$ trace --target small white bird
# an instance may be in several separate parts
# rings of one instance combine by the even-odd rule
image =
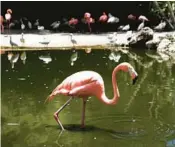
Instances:
[[[130,25],[128,24],[129,25],[125,25],[122,29],[122,31],[128,31],[130,29]]]
[[[107,24],[108,23],[118,23],[119,22],[119,18],[115,17],[109,13],[108,16]]]
[[[25,28],[25,26],[22,22],[21,26],[21,30],[24,30]]]
[[[25,28],[25,26],[23,22],[22,18],[20,19],[21,25],[21,30],[24,30]]]
[[[117,30],[121,30],[120,31],[123,29],[124,25],[122,25],[118,27]]]
[[[73,48],[75,45],[76,43],[77,45],[77,42],[74,37],[72,33],[70,34],[71,40],[72,45],[73,43]]]
[[[28,28],[31,29],[32,29],[32,24],[29,20],[28,22]]]
[[[44,26],[37,26],[37,29],[41,31],[44,30]]]
[[[60,25],[60,21],[56,21],[54,22],[50,25],[53,29],[58,29]]]
[[[39,19],[37,19],[34,24],[34,26],[38,27],[39,25]]]
[[[10,44],[12,47],[15,46],[17,47],[19,45],[17,44],[16,43],[12,41],[12,37],[10,35]]]
[[[20,41],[23,45],[25,42],[25,40],[23,36],[25,34],[21,33],[21,36]]]
[[[166,26],[166,22],[165,21],[161,21],[155,28],[154,26],[154,30],[158,31],[162,31]]]

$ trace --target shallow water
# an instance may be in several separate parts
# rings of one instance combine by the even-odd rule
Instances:
[[[146,55],[144,51],[137,51],[127,54],[119,52],[115,54],[119,60],[119,63],[109,59],[111,51],[107,50],[103,51],[95,50],[88,54],[83,51],[78,51],[77,57],[70,61],[74,53],[71,51],[28,51],[25,63],[19,58],[13,68],[8,59],[6,54],[1,55],[1,78],[2,82],[1,95],[2,146],[7,147],[27,147],[31,146],[42,147],[50,147],[54,146],[63,147],[79,147],[100,146],[139,147],[170,147],[175,146],[175,65],[170,61],[160,63]],[[124,61],[131,63],[135,68],[139,75],[137,83],[133,86],[129,74],[121,72],[117,74],[117,80],[120,92],[120,98],[117,105],[113,106],[108,106],[100,102],[97,98],[93,97],[88,99],[86,110],[86,129],[80,129],[82,103],[82,99],[74,99],[60,114],[60,118],[67,131],[62,132],[53,117],[53,113],[62,105],[66,102],[67,97],[63,96],[57,96],[52,102],[44,104],[45,99],[56,86],[66,77],[75,72],[82,70],[94,70],[101,74],[105,82],[106,95],[112,99],[112,93],[111,74],[114,67]],[[47,62],[43,60],[43,57],[47,57]],[[19,53],[23,52],[14,52],[14,54]],[[38,58],[42,56],[42,60]]]

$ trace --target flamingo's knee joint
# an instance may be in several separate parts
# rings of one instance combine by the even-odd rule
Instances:
[[[57,113],[53,113],[55,114],[53,115],[56,120],[58,118],[58,114]]]

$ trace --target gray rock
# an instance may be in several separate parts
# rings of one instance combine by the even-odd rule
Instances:
[[[156,50],[159,43],[160,43],[160,39],[158,38],[154,39],[153,39],[146,42],[146,47],[149,49],[155,49]]]
[[[163,52],[168,51],[169,46],[171,43],[172,42],[168,39],[164,38],[165,39],[162,39],[157,48],[157,52]]]
[[[146,46],[146,42],[153,39],[154,31],[150,28],[148,27],[146,27],[142,29],[130,38],[129,42],[129,46],[136,48],[145,48]]]
[[[173,42],[169,45],[168,50],[169,52],[174,53],[175,53],[175,42]]]

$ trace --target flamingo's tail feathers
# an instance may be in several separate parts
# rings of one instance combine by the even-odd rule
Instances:
[[[52,94],[48,96],[45,101],[44,104],[48,101],[50,101],[56,96]]]
[[[44,104],[49,100],[50,96],[48,96],[45,101]]]

